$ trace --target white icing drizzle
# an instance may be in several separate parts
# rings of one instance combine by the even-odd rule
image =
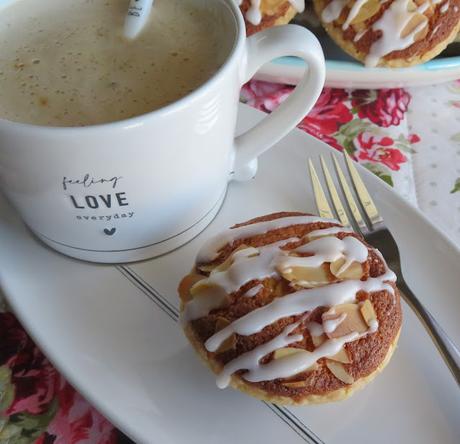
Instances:
[[[251,237],[256,235],[260,235],[278,229],[300,224],[307,224],[317,222],[326,222],[339,224],[339,222],[333,219],[328,219],[315,216],[289,216],[268,221],[260,222],[235,228],[231,228],[209,239],[199,251],[197,258],[197,263],[204,263],[213,261],[218,255],[219,250],[227,244],[231,245],[237,240]]]
[[[365,62],[366,66],[376,66],[382,57],[394,51],[404,49],[415,43],[415,36],[427,25],[428,21],[426,17],[420,24],[405,37],[401,37],[401,33],[415,14],[423,14],[430,5],[430,1],[423,2],[414,12],[408,11],[408,6],[409,0],[395,0],[379,19],[374,23],[370,29],[374,31],[381,31],[381,36],[377,41],[373,43],[367,56]],[[326,23],[330,23],[339,18],[343,10],[348,4],[348,0],[332,0],[324,9],[322,13],[322,20]],[[358,15],[360,10],[367,0],[356,0],[353,4],[347,17],[342,26],[342,30],[347,30],[354,18]],[[355,43],[360,40],[368,30],[368,28],[357,33],[353,39]],[[440,8],[441,13],[447,12],[449,6],[449,0]],[[437,4],[443,0],[433,0],[432,3]]]
[[[333,356],[338,353],[347,342],[352,342],[363,336],[356,332],[351,333],[342,337],[328,340],[311,352],[295,354],[271,361],[261,366],[257,361],[257,365],[252,367],[251,370],[243,375],[244,379],[251,382],[257,382],[274,379],[291,377],[307,369],[320,359]]]
[[[312,321],[305,323],[305,326],[308,330],[311,336],[316,336],[318,337],[324,334],[324,330],[323,325],[317,322]]]
[[[227,297],[226,293],[223,291],[221,291],[217,288],[213,288],[198,297],[194,298],[185,305],[183,312],[181,315],[181,322],[184,323],[198,319],[207,315],[214,309],[219,308],[225,301]]]
[[[449,8],[450,4],[450,1],[448,0],[447,2],[443,4],[440,8],[440,13],[443,14],[447,12]]]
[[[340,324],[346,319],[347,315],[346,313],[342,313],[338,318],[323,321],[323,328],[325,333],[333,333]]]
[[[418,5],[417,12],[418,12],[422,14],[429,8],[430,4],[430,2],[428,1],[424,3],[422,3],[419,7]]]
[[[378,330],[378,321],[373,319],[368,330],[361,334],[354,332],[342,337],[328,339],[313,351],[289,355],[262,365],[259,361],[269,353],[304,339],[302,334],[290,335],[316,307],[333,307],[340,304],[356,302],[356,295],[361,291],[369,293],[385,290],[395,298],[394,290],[390,283],[396,281],[396,275],[389,269],[380,253],[375,250],[385,266],[385,271],[383,275],[365,280],[347,280],[314,288],[302,289],[275,299],[271,302],[244,315],[210,337],[204,344],[208,352],[215,352],[227,338],[234,334],[245,336],[255,334],[278,320],[291,316],[304,315],[301,320],[286,327],[283,332],[271,340],[239,356],[226,364],[217,379],[218,386],[224,388],[229,384],[232,374],[239,370],[248,370],[241,376],[248,381],[253,382],[290,377],[307,369],[320,358],[334,356],[346,344]],[[279,274],[277,270],[297,266],[317,267],[340,258],[345,258],[345,269],[352,262],[364,262],[368,256],[368,248],[352,235],[339,239],[333,235],[349,231],[341,227],[331,227],[309,233],[313,240],[289,252],[312,254],[305,257],[290,256],[282,247],[300,239],[291,238],[256,248],[250,247],[235,251],[232,256],[232,263],[224,270],[211,272],[210,276],[199,284],[204,284],[204,295],[200,294],[185,305],[183,320],[188,321],[203,317],[223,303],[227,294],[235,291],[250,280],[259,280]],[[212,261],[217,256],[220,248],[237,240],[265,233],[272,230],[298,224],[321,222],[339,222],[312,216],[292,216],[227,230],[223,235],[212,238],[199,254],[198,262]],[[345,319],[347,314],[343,313],[337,319],[327,320],[322,323],[308,322],[304,325],[312,336],[320,336],[325,333],[332,333]],[[245,293],[243,297],[254,297],[263,286],[258,284]]]
[[[378,329],[379,324],[377,319],[371,319],[369,322],[369,332],[372,333],[376,332]]]
[[[205,343],[205,348],[211,352],[215,352],[224,341],[234,333],[246,336],[260,332],[263,328],[283,318],[308,312],[320,306],[330,306],[354,302],[357,292],[362,291],[370,293],[385,290],[394,295],[393,288],[387,282],[395,282],[396,278],[392,271],[387,270],[385,274],[375,278],[369,278],[365,281],[355,280],[348,280],[320,287],[300,290],[276,299],[270,303],[244,315],[210,337]]]
[[[259,25],[262,19],[261,4],[262,0],[250,0],[250,6],[245,15],[246,20],[255,26]],[[305,0],[289,0],[289,2],[294,9],[299,13],[303,12],[305,7]],[[238,0],[238,5],[242,5],[242,0]]]
[[[364,29],[360,31],[355,35],[355,36],[353,40],[355,42],[359,41],[363,36],[367,33],[368,29]]]
[[[238,290],[246,283],[252,280],[260,280],[277,275],[275,258],[283,253],[279,248],[285,245],[300,240],[297,238],[289,238],[269,245],[256,248],[248,248],[236,251],[232,256],[233,262],[227,270],[219,272],[212,272],[208,278],[199,283],[211,286],[218,286],[224,289],[228,293],[232,293]]]
[[[416,11],[412,12],[408,12],[408,4],[409,0],[395,0],[383,14],[372,26],[372,31],[381,31],[381,37],[373,43],[367,56],[365,61],[365,65],[371,67],[376,66],[382,57],[394,51],[404,49],[415,43],[415,37],[428,23],[427,17],[405,37],[401,37],[401,33],[413,17],[420,12]]]
[[[457,13],[459,9],[458,8],[457,6],[454,6],[453,9],[455,13]]]
[[[235,372],[241,369],[247,369],[250,371],[256,371],[259,367],[259,361],[266,355],[278,349],[299,341],[303,339],[303,335],[299,334],[290,336],[290,333],[300,325],[301,321],[299,321],[286,327],[281,334],[269,341],[257,347],[250,351],[243,354],[226,364],[217,378],[217,384],[219,388],[224,388],[229,384],[231,375]]]
[[[438,25],[433,29],[432,34],[433,37],[439,30],[441,26],[442,25]]]
[[[339,18],[344,8],[347,4],[349,0],[332,0],[326,7],[322,12],[321,17],[322,21],[326,23],[330,23]]]
[[[260,24],[260,23],[262,19],[262,15],[260,7],[261,0],[251,0],[249,9],[247,10],[246,14],[246,18],[251,24],[256,25]]]
[[[246,297],[252,297],[256,296],[259,292],[260,290],[264,288],[263,284],[259,284],[249,289],[243,296]]]
[[[368,0],[356,0],[353,4],[352,8],[351,8],[346,20],[342,26],[343,31],[344,30],[348,29],[349,26],[353,20],[358,14],[361,8]]]
[[[303,257],[299,256],[293,256],[285,254],[278,256],[277,267],[281,270],[288,271],[294,267],[306,267],[317,268],[327,262],[333,262],[341,258],[345,258],[345,262],[337,273],[339,273],[347,269],[351,263],[356,262],[362,263],[366,261],[368,254],[368,248],[360,241],[353,236],[348,236],[341,240],[336,237],[324,237],[314,240],[291,251],[299,253],[303,253],[312,254],[312,256]]]
[[[335,226],[335,227],[326,228],[312,231],[307,235],[309,239],[328,236],[340,233],[353,233],[353,230],[351,229],[339,226]]]

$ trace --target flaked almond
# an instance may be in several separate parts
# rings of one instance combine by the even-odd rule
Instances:
[[[419,13],[415,13],[401,32],[401,38],[405,38],[411,34],[420,26],[421,28],[414,37],[414,41],[420,40],[421,38],[425,37],[428,32],[427,19],[424,15]],[[421,24],[425,23],[425,25],[422,29]]]
[[[325,323],[334,325],[334,321],[338,322],[336,326],[332,331],[324,331],[329,338],[339,338],[354,332],[359,333],[367,332],[368,327],[361,313],[360,308],[357,304],[342,304],[334,306],[322,315],[323,327]]]
[[[193,298],[191,294],[191,289],[195,284],[201,280],[205,279],[205,276],[194,273],[191,273],[184,277],[179,284],[178,291],[180,299],[185,303],[189,301]]]
[[[368,299],[367,299],[361,304],[360,309],[362,316],[369,327],[374,327],[375,324],[377,320],[377,316],[375,312],[374,308],[370,300]]]
[[[278,0],[262,0],[260,3],[260,10],[263,16],[267,15],[268,16],[272,16],[276,14],[279,14],[280,6],[280,1]]]
[[[346,262],[345,258],[340,258],[330,264],[330,270],[332,274],[336,277],[340,279],[346,280],[347,279],[352,280],[357,279],[357,280],[361,279],[364,273],[363,268],[361,264],[357,262],[353,262],[348,265],[344,268]]]
[[[251,247],[247,246],[243,244],[236,249],[232,253],[223,263],[214,268],[211,272],[211,274],[218,272],[223,272],[229,269],[231,265],[232,265],[234,261],[236,256],[243,255],[247,257],[252,257],[258,255],[259,253],[258,249]]]
[[[304,241],[310,242],[314,240],[326,237],[330,237],[335,236],[335,233],[329,233],[325,232],[325,230],[320,229],[318,230],[314,230],[311,232],[306,234],[303,238]]]
[[[298,286],[306,288],[311,288],[325,285],[334,280],[333,277],[329,271],[327,264],[322,264],[321,266],[316,268],[310,267],[291,267],[279,270],[283,278]]]
[[[303,388],[307,386],[307,381],[295,381],[289,382],[291,381],[285,381],[287,382],[282,382],[282,385],[288,388]]]
[[[213,309],[226,307],[230,302],[229,296],[223,288],[216,286],[202,285],[196,288],[196,283],[190,291],[191,297],[204,312],[208,312]]]
[[[351,363],[351,361],[345,349],[343,347],[338,353],[333,356],[329,357],[330,360],[347,364]]]
[[[358,13],[352,20],[352,21],[349,23],[353,25],[361,23],[367,20],[376,14],[380,9],[381,4],[379,0],[369,0],[364,4],[362,5]],[[356,1],[354,0],[350,5],[350,9]]]
[[[326,361],[326,365],[328,368],[336,378],[347,384],[351,384],[354,382],[354,378],[348,373],[342,363],[334,361],[327,359]]]
[[[249,248],[253,248],[243,244],[242,244],[236,248],[227,258],[225,261],[220,264],[206,264],[198,265],[197,267],[200,271],[204,272],[223,271],[227,270],[230,267],[234,260],[234,254],[239,251]]]
[[[234,333],[224,341],[216,351],[216,353],[222,353],[231,349],[234,349],[236,345],[236,336]],[[216,322],[215,328],[215,332],[217,332],[230,325],[230,321],[222,317],[219,317]]]
[[[302,349],[291,347],[285,347],[275,350],[275,351],[273,355],[273,359],[280,359],[286,356],[289,356],[295,354],[309,354],[311,353],[307,351]]]
[[[323,335],[317,336],[311,335],[311,338],[314,346],[317,347],[318,347],[324,343],[327,338],[325,334],[321,334]]]

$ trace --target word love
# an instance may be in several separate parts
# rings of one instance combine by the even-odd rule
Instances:
[[[79,196],[69,195],[70,199],[74,207],[78,209],[86,209],[111,208],[114,206],[122,207],[123,206],[128,206],[129,204],[127,200],[125,191],[113,194],[105,194],[93,195]]]

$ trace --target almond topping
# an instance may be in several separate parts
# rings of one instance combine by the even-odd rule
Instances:
[[[318,347],[324,343],[324,342],[327,338],[325,334],[320,335],[322,336],[315,336],[311,335],[311,338],[314,346],[317,347]]]
[[[427,18],[423,14],[418,13],[414,14],[401,33],[401,37],[404,38],[411,34],[420,25],[424,22],[427,22]],[[419,40],[427,35],[428,30],[428,26],[424,26],[414,37],[415,41]]]
[[[286,356],[289,356],[295,354],[307,354],[311,353],[307,351],[302,349],[291,347],[286,347],[275,350],[273,355],[273,359],[280,359]]]
[[[377,316],[370,300],[368,299],[367,299],[361,304],[360,309],[361,313],[365,321],[369,327],[373,327],[374,326],[376,321],[377,321]]]
[[[207,272],[225,271],[226,270],[231,266],[234,260],[234,254],[239,251],[249,248],[253,248],[243,244],[242,244],[236,248],[227,258],[225,261],[220,264],[216,265],[217,264],[206,264],[200,265],[197,267],[200,271]]]
[[[333,361],[340,362],[346,364],[350,364],[351,362],[347,353],[345,349],[343,347],[337,354],[328,358],[329,359]]]
[[[180,299],[185,303],[192,300],[191,289],[195,284],[201,280],[205,279],[205,276],[194,273],[191,273],[184,277],[179,284],[178,291]]]
[[[334,280],[333,276],[330,273],[326,264],[324,264],[318,268],[306,267],[295,267],[287,268],[283,270],[279,270],[283,278],[298,286],[306,288],[311,288],[325,285]]]
[[[225,340],[216,351],[216,353],[222,353],[231,349],[234,349],[236,345],[236,336],[237,335],[233,334]],[[231,322],[226,319],[221,317],[219,317],[216,322],[215,328],[215,332],[217,332],[228,326]]]
[[[357,279],[357,280],[361,279],[364,273],[363,268],[361,264],[357,262],[353,262],[349,264],[346,268],[343,268],[346,263],[345,258],[340,258],[330,264],[330,270],[333,275],[340,279],[347,279],[352,280]]]
[[[375,15],[380,9],[381,4],[379,0],[369,0],[363,5],[362,5],[357,15],[353,19],[350,23],[353,25],[356,24],[361,23],[365,21]]]
[[[361,314],[360,307],[356,304],[341,304],[333,307],[323,314],[322,317],[323,325],[325,321],[333,321],[345,317],[336,327],[333,331],[326,332],[326,335],[330,338],[335,338],[342,337],[353,332],[362,333],[367,331],[368,327]]]
[[[327,361],[326,359],[326,365],[328,368],[336,378],[347,384],[351,384],[354,382],[354,378],[348,373],[342,363],[333,361],[328,359]]]

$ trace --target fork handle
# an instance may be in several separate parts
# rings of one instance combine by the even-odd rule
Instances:
[[[433,316],[423,305],[408,286],[402,277],[398,276],[398,287],[405,296],[405,300],[419,318],[431,337],[438,350],[458,384],[460,387],[460,351]]]

